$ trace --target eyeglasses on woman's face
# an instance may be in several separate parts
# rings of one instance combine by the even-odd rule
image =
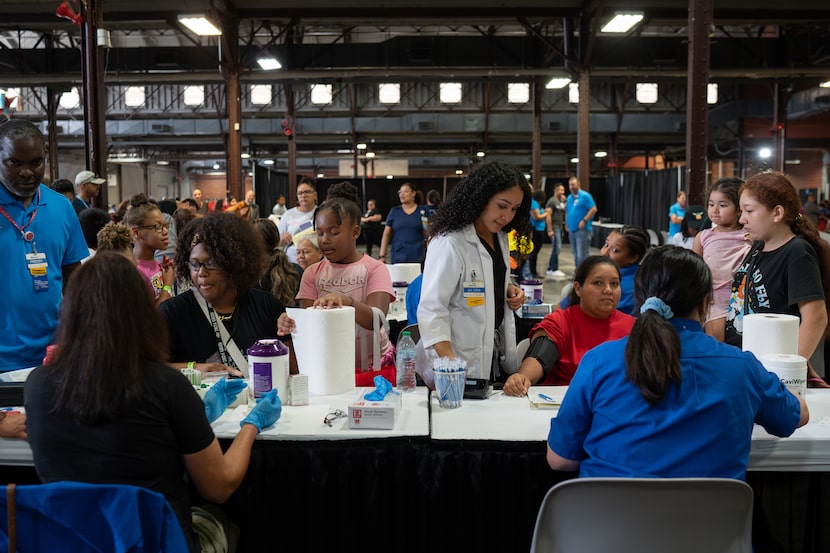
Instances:
[[[152,230],[157,233],[162,234],[165,230],[169,232],[170,228],[171,230],[172,223],[156,223],[152,225],[137,225],[137,228]]]
[[[190,270],[194,272],[199,272],[203,268],[207,271],[216,271],[219,267],[213,259],[209,259],[204,261],[203,262],[195,259],[190,259],[188,263]]]
[[[315,194],[315,190],[298,190],[297,192],[297,196],[306,196]]]

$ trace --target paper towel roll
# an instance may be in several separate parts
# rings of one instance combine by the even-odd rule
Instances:
[[[355,314],[353,306],[333,309],[309,309],[287,308],[287,315],[296,321],[296,330],[291,334],[300,373],[308,375],[308,382],[310,394],[327,395],[345,393],[355,388]]]
[[[767,354],[760,358],[761,362],[768,371],[777,375],[782,383],[795,394],[806,399],[806,386],[808,374],[807,367],[807,361],[803,356],[792,354]]]
[[[766,313],[760,313],[743,316],[742,337],[743,335],[742,346],[743,351],[750,351],[760,360],[765,354],[797,354],[798,342],[799,318],[791,315]]]
[[[412,282],[421,272],[421,268],[419,263],[397,263],[395,264],[387,265],[392,282],[405,282],[408,284]]]

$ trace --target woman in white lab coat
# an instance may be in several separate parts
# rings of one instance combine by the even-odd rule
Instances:
[[[478,166],[453,191],[431,220],[431,238],[427,251],[418,319],[421,339],[418,345],[425,349],[425,355],[419,356],[419,371],[427,384],[431,385],[432,360],[437,357],[461,358],[467,362],[467,377],[502,380],[517,369],[516,330],[512,311],[519,308],[524,301],[524,293],[510,281],[507,233],[516,228],[521,239],[529,241],[531,190],[522,173],[508,163],[497,161]]]

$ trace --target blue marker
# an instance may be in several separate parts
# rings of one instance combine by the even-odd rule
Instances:
[[[551,402],[557,402],[557,400],[546,395],[539,393],[541,394],[538,394],[541,399]]]

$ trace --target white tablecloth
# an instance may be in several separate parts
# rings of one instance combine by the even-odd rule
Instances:
[[[556,410],[542,409],[532,409],[527,397],[511,397],[498,392],[486,400],[464,400],[460,408],[448,410],[440,408],[436,399],[432,397],[432,440],[466,440],[533,441],[546,442],[551,418],[556,416]],[[753,434],[748,470],[779,471],[798,471],[807,472],[830,471],[830,390],[807,389],[807,402],[810,409],[810,422],[787,438],[773,437],[756,424]],[[531,387],[531,394],[540,392],[553,397],[563,395],[563,387]]]

